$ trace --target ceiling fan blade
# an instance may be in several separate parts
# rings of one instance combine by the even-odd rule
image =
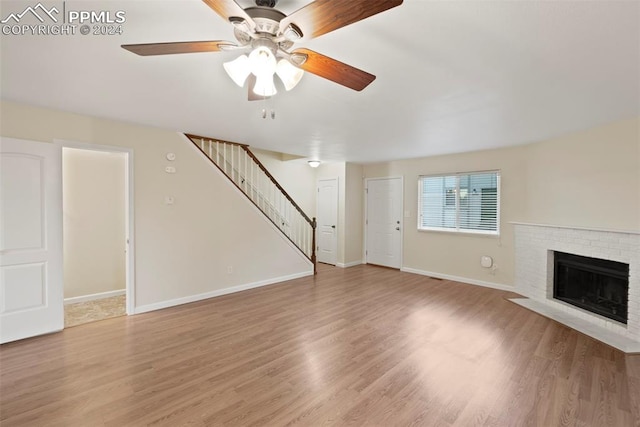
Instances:
[[[203,41],[181,42],[156,43],[142,44],[137,44],[121,45],[121,47],[133,53],[143,56],[189,53],[208,52],[216,52],[222,50],[237,47],[234,43],[218,40],[214,41]]]
[[[291,62],[299,68],[357,91],[362,90],[375,80],[376,76],[308,49],[300,48],[291,52],[292,59]],[[295,60],[301,56],[306,57],[306,61],[300,64]]]
[[[307,39],[314,38],[359,21],[402,4],[404,0],[316,0],[291,14],[282,20],[280,24],[280,29],[284,30],[292,23],[301,28],[304,34],[303,39]]]
[[[251,17],[246,13],[244,9],[233,0],[203,0],[205,4],[206,4],[212,9],[226,21],[228,21],[232,17],[238,17],[243,19],[248,22],[251,27],[255,25]]]
[[[253,90],[255,86],[257,77],[251,73],[250,73],[248,77],[247,76],[248,90],[248,101],[259,101],[268,99],[271,97],[267,96],[267,97],[256,94]]]

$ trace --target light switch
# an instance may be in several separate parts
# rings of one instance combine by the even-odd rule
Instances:
[[[165,196],[165,197],[164,201],[166,205],[173,205],[175,201],[173,196]]]
[[[405,210],[404,213],[404,217],[406,218],[410,218],[411,216],[411,212],[409,210]]]

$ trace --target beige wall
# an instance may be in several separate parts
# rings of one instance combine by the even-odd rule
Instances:
[[[453,276],[501,284],[512,284],[514,274],[513,231],[508,222],[522,216],[525,186],[522,179],[523,161],[520,148],[513,148],[400,161],[365,166],[364,170],[366,178],[404,176],[404,211],[410,212],[410,217],[404,219],[403,244],[403,267]],[[417,209],[418,179],[420,175],[485,170],[501,169],[501,237],[417,231]],[[497,268],[494,272],[480,267],[480,259],[481,255],[490,255],[494,260]]]
[[[640,230],[640,119],[613,123],[597,128],[526,146],[526,173],[524,178],[527,183],[527,200],[523,220],[545,224],[629,230]]]
[[[610,124],[586,131],[538,143],[510,148],[365,165],[364,172],[366,177],[404,176],[404,210],[410,211],[411,217],[405,219],[403,253],[403,267],[490,283],[513,285],[514,278],[513,221],[640,231],[640,148],[639,119]],[[420,175],[488,170],[501,170],[501,237],[417,231],[417,180]],[[492,256],[498,268],[494,271],[482,268],[479,263],[481,255]]]
[[[362,252],[362,177],[404,176],[404,209],[412,216],[404,220],[404,267],[477,281],[512,285],[514,275],[513,228],[509,222],[518,221],[640,231],[640,150],[639,119],[633,119],[526,146],[359,166],[342,163],[324,163],[316,170],[316,179],[337,177],[339,181],[338,264],[357,262]],[[1,111],[3,136],[51,142],[54,138],[134,148],[135,163],[136,261],[137,305],[151,304],[252,282],[302,273],[308,270],[308,265],[266,221],[255,221],[256,211],[227,182],[214,173],[198,152],[175,133],[162,130],[3,102]],[[417,231],[417,181],[419,175],[485,170],[501,170],[501,236],[497,237]],[[165,155],[169,151],[177,153],[177,174],[164,174]],[[492,255],[498,268],[493,272],[479,266],[480,255]],[[164,195],[174,195],[176,202],[173,206],[163,205]],[[304,194],[305,184],[290,192]],[[314,197],[301,203],[315,206]],[[233,274],[226,273],[229,266],[233,266]],[[567,160],[561,168],[560,159]]]
[[[312,270],[309,262],[290,246],[289,242],[226,179],[222,177],[182,135],[170,131],[73,114],[3,101],[1,107],[2,126],[0,131],[3,136],[47,142],[59,139],[81,142],[128,147],[134,149],[135,275],[136,290],[135,297],[136,306],[160,306],[168,301],[212,293],[226,288],[308,273]],[[164,173],[167,152],[174,152],[178,158],[171,164],[176,167],[177,174]],[[164,205],[165,196],[174,196],[175,205]]]
[[[344,246],[344,263],[347,265],[361,263],[363,259],[363,239],[364,197],[363,166],[351,163],[346,163],[345,178],[345,223]]]
[[[125,183],[126,163],[125,154],[63,148],[63,220],[64,242],[64,297],[69,298],[125,289]]]

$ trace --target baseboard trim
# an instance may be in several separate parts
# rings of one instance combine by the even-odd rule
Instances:
[[[364,263],[360,260],[358,261],[357,261],[346,263],[337,263],[336,266],[342,268],[347,268],[363,264]]]
[[[134,309],[134,314],[139,314],[162,309],[199,301],[220,296],[270,285],[286,281],[314,275],[313,270],[305,272],[263,280],[213,291],[189,296],[136,307]]]
[[[441,279],[454,281],[468,284],[491,288],[501,290],[507,291],[511,291],[515,292],[515,287],[510,286],[496,283],[467,278],[463,277],[444,274],[440,273],[421,270],[408,267],[402,267],[400,271],[416,274],[437,278]]]
[[[110,291],[105,292],[87,295],[75,297],[65,298],[64,301],[64,305],[66,305],[96,300],[118,296],[122,295],[126,295],[126,289]]]

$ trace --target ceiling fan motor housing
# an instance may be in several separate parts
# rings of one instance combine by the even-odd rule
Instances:
[[[237,39],[243,46],[253,42],[257,39],[264,38],[275,39],[280,32],[280,21],[287,16],[276,9],[264,7],[250,7],[244,10],[253,21],[255,26],[253,33],[246,32],[246,27],[236,26],[234,33]],[[282,38],[276,42],[278,48],[286,50],[292,46],[293,42],[285,38]]]
[[[272,8],[276,6],[277,2],[277,0],[255,0],[255,2],[257,6],[268,7]]]

